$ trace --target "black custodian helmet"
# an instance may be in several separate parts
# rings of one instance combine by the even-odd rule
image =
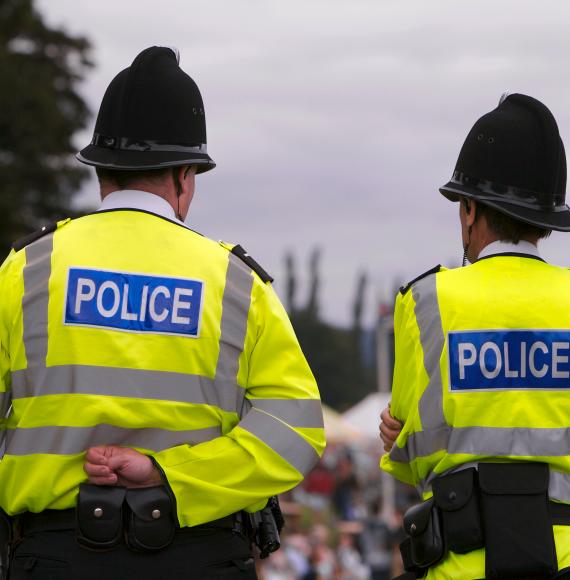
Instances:
[[[121,72],[112,80],[102,100],[91,143],[77,154],[78,160],[86,164],[107,169],[126,170],[142,170],[184,165],[197,165],[197,174],[214,168],[215,164],[207,152],[206,128],[203,101],[197,85],[179,66],[178,50],[169,48],[153,46],[141,52],[129,67]]]
[[[514,94],[502,97],[498,107],[478,120],[469,133],[460,152],[452,179],[439,190],[449,200],[457,201],[461,196],[471,198],[517,220],[541,227],[561,231],[570,231],[570,210],[565,201],[566,177],[566,161],[564,148],[555,119],[549,109],[537,99],[521,94]]]

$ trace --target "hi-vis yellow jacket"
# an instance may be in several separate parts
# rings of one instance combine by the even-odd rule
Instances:
[[[549,494],[552,500],[570,503],[570,271],[533,258],[503,254],[485,258],[466,268],[434,271],[416,281],[398,296],[394,321],[396,352],[391,413],[405,424],[390,454],[382,456],[381,467],[402,481],[415,485],[426,498],[431,495],[431,482],[440,475],[459,466],[480,461],[540,461],[550,464]],[[450,553],[440,564],[430,569],[427,579],[485,578],[484,551],[478,550],[465,555]],[[570,566],[570,526],[554,526],[559,567]]]
[[[12,407],[0,426],[0,441],[5,438],[6,452],[0,463],[0,507],[10,514],[74,507],[79,484],[87,479],[82,467],[86,448],[102,444],[126,445],[154,457],[164,472],[176,498],[180,526],[195,526],[246,508],[253,510],[263,507],[268,497],[296,486],[316,462],[325,445],[319,392],[286,314],[273,289],[227,247],[212,241],[170,220],[142,211],[121,209],[97,213],[71,221],[66,220],[19,251],[13,251],[0,269],[0,418]]]

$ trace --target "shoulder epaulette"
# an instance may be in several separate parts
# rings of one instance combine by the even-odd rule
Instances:
[[[272,283],[274,279],[265,269],[250,256],[242,246],[238,244],[231,249],[231,253],[240,259],[252,269],[261,279],[265,283]]]
[[[400,292],[403,296],[408,292],[412,285],[424,278],[430,275],[438,273],[443,267],[439,264],[438,265],[423,273],[408,283],[407,285],[400,288]]]
[[[11,245],[15,251],[19,251],[33,242],[55,231],[58,226],[58,222],[54,222],[50,224],[45,226],[40,229],[18,240]]]

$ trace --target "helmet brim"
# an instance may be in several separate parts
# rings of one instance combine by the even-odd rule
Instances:
[[[80,151],[76,156],[79,161],[87,165],[114,170],[133,170],[158,169],[183,165],[197,165],[197,173],[203,173],[214,168],[216,164],[207,153],[198,153],[159,151],[136,151],[114,150],[96,146],[91,144]]]
[[[466,197],[488,206],[506,215],[515,219],[532,225],[557,231],[570,232],[570,209],[567,205],[555,211],[544,209],[534,209],[527,206],[522,206],[499,199],[490,199],[487,194],[483,199],[481,192],[474,188],[455,182],[450,181],[439,189],[440,193],[451,201],[457,202],[462,197]]]

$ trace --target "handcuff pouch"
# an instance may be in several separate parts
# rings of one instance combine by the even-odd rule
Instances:
[[[126,495],[127,511],[126,534],[127,545],[132,549],[138,551],[158,551],[168,546],[174,539],[176,527],[173,511],[173,506],[167,490],[164,486],[156,486],[147,488],[129,489]]]
[[[80,486],[77,504],[77,515],[76,534],[78,543],[84,547],[97,550],[104,550],[112,548],[122,541],[123,513],[122,507],[126,492],[126,488],[119,486],[99,486],[91,484],[83,483]]]
[[[432,485],[435,502],[441,513],[445,543],[448,549],[460,554],[484,547],[484,539],[480,511],[477,482],[477,471],[474,467],[443,476],[435,480]]]

